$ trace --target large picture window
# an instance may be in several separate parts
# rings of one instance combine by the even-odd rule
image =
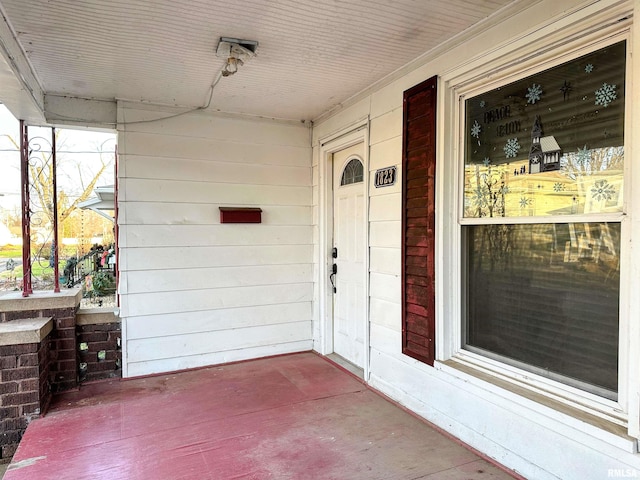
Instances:
[[[465,258],[466,324],[463,348],[611,399],[617,399],[618,370],[621,216],[623,209],[624,171],[624,122],[626,46],[623,41],[522,79],[470,97],[464,101],[465,123],[464,178],[461,215]]]

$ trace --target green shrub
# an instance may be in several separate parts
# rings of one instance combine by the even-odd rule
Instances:
[[[110,294],[115,292],[115,278],[111,272],[101,271],[93,275],[92,282],[93,287],[95,294],[99,296],[104,295]]]

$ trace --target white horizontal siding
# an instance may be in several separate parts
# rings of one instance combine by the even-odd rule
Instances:
[[[311,320],[311,305],[307,301],[295,303],[228,308],[195,312],[186,312],[167,314],[152,315],[141,317],[129,317],[128,335],[140,340],[157,337],[179,336],[195,333],[239,329],[257,326],[292,323]]]
[[[120,288],[126,352],[125,375],[132,376],[248,358],[266,352],[281,353],[311,348],[311,316],[313,292],[312,172],[308,128],[281,122],[221,117],[199,113],[159,122],[130,124],[120,133],[119,234],[121,279]],[[257,207],[262,208],[262,224],[220,224],[220,206]],[[145,118],[149,111],[124,109],[121,105],[120,116],[128,120]]]
[[[401,273],[401,250],[397,248],[371,247],[370,250],[370,268],[371,272],[380,273],[384,273],[399,276]]]
[[[180,158],[163,158],[131,155],[127,163],[127,178],[166,179],[198,182],[207,179],[217,180],[221,183],[260,185],[290,185],[297,186],[309,184],[311,172],[308,165],[265,165],[252,164],[249,169],[246,164],[230,161],[195,160]],[[299,161],[301,149],[297,148],[290,153],[294,161]],[[181,168],[175,171],[172,167],[178,162]],[[172,177],[167,178],[171,173]]]
[[[371,135],[370,139],[371,145],[375,145],[393,138],[402,136],[402,126],[403,110],[402,106],[398,106],[391,111],[371,120]]]
[[[375,346],[375,350],[385,352],[401,351],[402,347],[402,333],[400,329],[393,329],[386,326],[375,323],[372,322],[370,330],[371,340],[371,344]]]
[[[395,302],[376,298],[371,298],[370,303],[370,320],[371,324],[376,324],[400,331],[401,331],[401,305],[399,301]],[[372,348],[381,349],[380,345],[372,343]]]
[[[300,159],[309,154],[309,148],[300,146],[274,143],[270,145],[257,142],[249,136],[232,141],[226,139],[188,137],[158,133],[152,134],[134,132],[127,133],[123,143],[121,153],[126,155],[147,156],[159,158],[168,158],[194,160],[215,160],[221,162],[252,165],[299,166],[305,163]],[[299,128],[306,134],[307,129]]]
[[[312,264],[275,265],[259,265],[245,266],[165,269],[155,270],[152,276],[146,271],[132,271],[127,274],[127,293],[164,292],[204,289],[231,288],[247,286],[282,285],[282,279],[286,278],[289,282],[298,284],[307,283],[312,276]]]
[[[399,220],[399,213],[401,210],[402,200],[402,196],[400,192],[394,192],[394,190],[398,190],[394,187],[387,187],[389,189],[385,191],[385,194],[379,194],[370,198],[370,222],[388,221]]]
[[[128,133],[137,135],[128,138],[134,140],[139,139],[138,135],[147,135],[160,136],[169,140],[176,138],[199,139],[216,141],[218,146],[228,143],[241,144],[248,148],[263,145],[268,146],[270,151],[274,152],[283,147],[299,147],[305,150],[309,148],[309,135],[300,135],[300,130],[309,131],[297,122],[275,122],[268,119],[256,118],[248,121],[247,117],[233,115],[213,115],[207,112],[193,112],[188,115],[182,115],[156,122],[147,121],[170,116],[167,110],[153,105],[143,105],[139,103],[119,102],[119,118],[124,124],[121,128]],[[138,149],[140,143],[135,141],[124,144]],[[179,158],[187,158],[187,150],[180,150]],[[268,155],[252,163],[260,163],[271,156]],[[122,152],[129,154],[135,153],[140,150]],[[244,151],[238,146],[234,151]],[[220,152],[216,150],[216,156],[220,156]]]
[[[395,105],[393,110],[371,120],[370,143],[370,209],[369,213],[370,229],[370,351],[401,351],[401,228],[402,194],[402,108]],[[396,181],[394,185],[382,188],[374,188],[375,170],[396,165]]]
[[[220,183],[218,178],[193,182],[170,180],[144,179],[136,178],[132,179],[126,178],[121,180],[120,187],[121,201],[157,202],[192,203],[220,204],[253,206],[274,205],[311,205],[311,187],[307,185],[297,186],[233,184]]]
[[[377,196],[386,196],[392,194],[396,194],[401,195],[402,183],[402,140],[401,136],[397,136],[370,146],[370,161],[369,165],[370,171],[370,193],[372,203]],[[396,182],[394,185],[380,188],[375,188],[375,174],[376,170],[389,167],[396,166]],[[394,215],[393,219],[400,219],[400,209],[396,207],[394,211]],[[371,209],[371,215],[378,215],[377,209],[374,205]],[[369,219],[376,222],[376,217]]]
[[[282,283],[277,285],[265,285],[182,291],[139,293],[141,294],[127,294],[121,299],[123,309],[131,316],[137,316],[210,310],[214,309],[240,307],[256,305],[276,305],[285,303],[312,302],[312,283],[296,284],[290,284]]]
[[[201,225],[220,224],[219,206],[228,206],[205,203],[180,204],[165,202],[129,202],[130,209],[120,214],[118,222],[122,225],[128,224],[137,225],[174,225],[178,224]],[[312,207],[306,206],[271,206],[262,212],[262,222],[269,225],[293,225],[308,226],[312,218]]]
[[[391,275],[371,272],[370,277],[371,284],[370,291],[370,296],[377,299],[400,303],[401,299],[401,280],[399,275]]]
[[[120,271],[137,270],[148,271],[170,269],[219,267],[261,265],[298,264],[307,263],[312,256],[314,249],[313,245],[276,245],[188,246],[170,247],[128,248],[128,255],[121,259],[120,266]]]
[[[297,245],[311,243],[311,226],[275,226],[260,224],[222,225],[132,225],[128,224],[126,230],[126,235],[120,239],[120,247],[150,247],[183,246],[187,241],[190,246],[243,245],[280,245],[284,244]]]
[[[283,324],[252,326],[252,327],[192,333],[183,335],[158,337],[151,340],[145,339],[129,340],[128,350],[131,357],[135,358],[137,362],[204,354],[272,345],[307,341],[311,334],[311,327],[310,322],[301,322]]]
[[[402,158],[402,137],[401,134],[387,140],[371,145],[370,152],[370,169],[375,170],[392,164],[396,164],[401,168]]]
[[[401,356],[402,346],[402,308],[401,303],[402,281],[401,275],[402,265],[401,248],[402,178],[404,173],[402,169],[402,92],[396,89],[387,96],[393,96],[394,101],[389,103],[389,110],[382,112],[376,112],[376,116],[371,118],[370,143],[370,157],[371,185],[374,181],[374,173],[378,169],[396,165],[397,169],[396,184],[390,187],[380,188],[370,188],[370,319],[371,368],[377,368],[381,355]],[[396,379],[400,384],[407,370],[398,372],[398,377],[390,380],[395,385]],[[378,379],[379,371],[372,371],[372,383]],[[378,91],[373,96],[378,96]]]
[[[399,249],[401,246],[401,223],[400,219],[395,221],[382,221],[370,223],[370,246],[375,247],[394,247]]]

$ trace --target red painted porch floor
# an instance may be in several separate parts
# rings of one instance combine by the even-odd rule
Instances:
[[[504,479],[512,477],[369,389],[350,374],[314,353],[303,353],[139,379],[95,383],[56,397],[47,415],[30,424],[3,480],[92,479],[196,480],[231,479],[437,479],[441,480]]]

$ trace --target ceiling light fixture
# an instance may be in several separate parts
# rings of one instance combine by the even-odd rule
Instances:
[[[256,52],[258,45],[258,41],[248,40],[244,40],[227,37],[221,37],[216,50],[216,55],[222,58],[226,58],[226,63],[221,72],[223,77],[230,76],[237,72],[239,66],[242,66],[247,61],[256,56]]]

